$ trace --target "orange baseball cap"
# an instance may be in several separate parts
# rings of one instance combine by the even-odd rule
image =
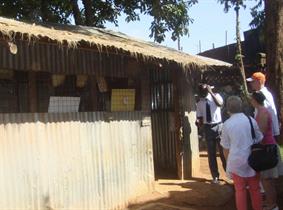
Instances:
[[[262,83],[264,83],[266,80],[266,78],[264,74],[260,72],[257,72],[253,73],[251,77],[246,79],[249,83],[250,82],[257,80],[261,82]]]

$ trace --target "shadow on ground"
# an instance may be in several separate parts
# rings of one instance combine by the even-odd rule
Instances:
[[[221,180],[219,185],[211,183],[206,151],[200,152],[200,172],[199,176],[188,180],[164,179],[160,179],[155,182],[155,190],[153,193],[141,196],[131,202],[127,210],[236,210],[233,185],[228,183],[227,181]],[[278,202],[279,209],[283,209],[283,176],[281,176],[276,183]],[[220,176],[220,178],[226,178],[223,168],[219,167]],[[221,165],[219,156],[217,159],[219,166]],[[251,209],[251,205],[249,203],[249,209]]]
[[[229,184],[222,180],[220,184],[213,184],[208,180],[204,178],[195,178],[195,179],[180,181],[182,180],[168,180],[164,179],[156,181],[155,192],[151,194],[139,197],[129,206],[128,210],[236,210],[234,198],[234,194],[233,185]],[[278,204],[280,209],[283,209],[283,177],[277,180]]]
[[[195,179],[187,180],[184,181],[176,180],[166,180],[164,179],[156,181],[155,192],[151,194],[138,198],[133,204],[129,206],[129,210],[157,210],[161,209],[166,210],[188,209],[209,210],[220,210],[225,209],[234,210],[234,194],[233,187],[223,181],[219,184],[213,184],[208,180],[200,178]]]

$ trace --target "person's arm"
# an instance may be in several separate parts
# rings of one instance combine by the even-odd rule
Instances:
[[[213,92],[210,85],[207,85],[207,89],[209,93],[212,97],[216,105],[220,107],[223,105],[223,101],[221,97],[216,97],[218,96],[214,93]]]
[[[195,124],[197,127],[201,127],[203,124],[203,112],[201,107],[202,105],[202,103],[203,102],[199,101],[196,106],[196,112],[197,116],[196,116],[197,118]]]
[[[261,132],[264,133],[267,131],[268,127],[268,117],[269,117],[267,112],[259,111],[257,115],[257,123]]]
[[[255,142],[256,143],[257,143],[261,141],[262,141],[263,137],[263,135],[257,123],[253,118],[252,120],[253,126],[255,133],[255,140],[254,138]]]
[[[229,154],[229,149],[223,148],[223,153],[226,160],[226,162]]]
[[[229,132],[228,132],[226,127],[225,124],[226,123],[224,123],[221,134],[220,138],[221,140],[220,139],[220,144],[223,148],[224,158],[225,156],[226,161],[227,161],[229,154],[230,145],[230,141]]]

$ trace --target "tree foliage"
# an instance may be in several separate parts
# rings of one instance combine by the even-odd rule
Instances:
[[[71,10],[70,6],[66,2],[68,1],[54,0],[0,0],[0,15],[13,18],[20,19],[35,21],[49,22],[64,23],[69,23],[70,21]]]
[[[231,8],[237,9],[237,6],[241,6],[245,8],[247,6],[244,3],[245,0],[218,0],[219,3],[224,5],[224,12],[228,12]]]
[[[262,10],[263,0],[258,0],[257,4],[252,8],[251,9],[251,14],[253,18],[253,19],[250,24],[251,27],[254,28],[263,27],[265,18],[265,12],[263,8]]]
[[[255,4],[255,6],[251,8],[251,14],[253,18],[251,22],[250,21],[250,26],[253,28],[257,28],[263,26],[264,21],[265,17],[265,13],[263,7],[262,7],[264,2],[262,1],[264,0],[254,0]],[[251,0],[218,0],[218,2],[224,5],[224,12],[227,12],[232,8],[236,9],[236,7],[235,7],[237,3],[244,8],[246,8],[245,2],[249,1]]]
[[[159,43],[164,41],[166,32],[171,32],[171,39],[175,40],[180,37],[188,34],[188,29],[189,25],[194,20],[188,15],[188,10],[192,5],[196,4],[199,0],[143,0],[139,1],[135,0],[0,0],[0,15],[13,18],[20,19],[43,22],[64,23],[71,23],[73,18],[75,23],[76,24],[90,26],[103,27],[108,22],[114,23],[117,27],[118,23],[117,19],[123,12],[126,16],[126,22],[135,21],[140,21],[140,14],[149,15],[154,19],[151,23],[150,30],[151,30],[150,37]]]

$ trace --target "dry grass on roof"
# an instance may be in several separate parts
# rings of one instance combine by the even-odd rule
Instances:
[[[69,25],[49,24],[39,24],[16,21],[16,20],[0,17],[0,32],[8,37],[13,41],[15,34],[20,34],[22,37],[27,36],[30,40],[39,39],[43,37],[47,38],[60,44],[67,43],[69,47],[77,47],[81,41],[87,42],[90,46],[95,45],[98,49],[102,50],[102,46],[107,47],[105,48],[113,47],[118,50],[128,51],[131,55],[136,56],[140,55],[145,58],[153,58],[164,59],[170,61],[174,61],[180,64],[184,68],[191,66],[223,66],[228,67],[230,64],[217,60],[204,58],[199,56],[194,56],[166,47],[151,42],[147,42],[133,38],[121,33],[93,27],[89,27]]]

